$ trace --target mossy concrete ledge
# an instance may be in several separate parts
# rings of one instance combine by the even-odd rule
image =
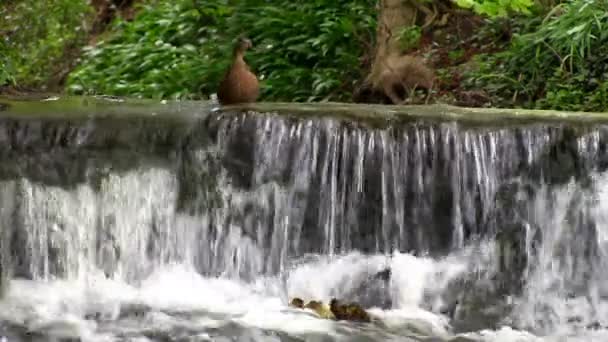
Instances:
[[[441,104],[392,106],[382,105],[334,103],[330,102],[318,103],[273,103],[263,102],[251,104],[220,107],[208,101],[169,101],[147,100],[102,96],[44,96],[12,97],[0,96],[0,118],[61,119],[77,120],[81,119],[106,118],[122,119],[127,118],[142,118],[166,121],[187,121],[205,117],[211,113],[236,114],[244,112],[252,112],[299,117],[329,117],[358,121],[380,125],[417,120],[444,121],[458,121],[492,126],[505,124],[539,122],[600,123],[608,123],[608,113],[576,112],[545,110],[483,108],[465,108]]]
[[[608,123],[608,113],[582,112],[574,112],[547,110],[488,108],[472,108],[460,107],[443,104],[417,105],[404,105],[400,106],[388,105],[332,103],[262,103],[238,106],[228,106],[221,109],[223,111],[240,111],[245,110],[263,113],[272,113],[295,116],[326,116],[351,119],[377,123],[384,122],[389,123],[416,120],[447,121],[458,121],[491,125],[498,124],[538,122],[600,123]]]

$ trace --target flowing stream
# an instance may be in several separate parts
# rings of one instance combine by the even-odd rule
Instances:
[[[0,117],[0,341],[604,341],[608,340],[608,129],[604,123],[537,119],[471,121],[404,114],[398,121],[385,107],[352,106],[345,109],[330,105],[216,111],[208,103],[187,102],[155,103],[93,98],[68,98],[33,101],[0,100]],[[374,318],[372,324],[319,319],[310,311],[287,306],[293,297],[327,302],[332,298],[361,303]],[[356,117],[352,112],[374,113]],[[386,111],[385,121],[377,111]]]

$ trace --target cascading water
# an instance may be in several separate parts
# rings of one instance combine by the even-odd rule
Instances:
[[[285,341],[315,340],[402,341],[458,340],[462,341],[607,340],[606,270],[608,259],[608,188],[605,125],[526,121],[504,126],[418,118],[382,126],[323,114],[323,105],[314,116],[284,111],[214,113],[197,103],[175,103],[162,106],[88,101],[96,104],[75,106],[63,99],[50,104],[10,102],[7,112],[0,114],[0,267],[5,298],[0,302],[0,333],[10,341],[78,339],[85,341],[225,341],[234,340]],[[286,305],[293,296],[326,301],[336,297],[363,303],[379,321],[367,325],[323,320]]]

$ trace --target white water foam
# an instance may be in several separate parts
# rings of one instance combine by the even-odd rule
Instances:
[[[353,336],[365,335],[374,340],[435,337],[445,340],[460,338],[482,341],[607,341],[608,335],[605,330],[586,329],[585,325],[596,320],[603,326],[608,313],[608,306],[602,303],[603,282],[596,282],[589,295],[569,298],[552,285],[564,280],[563,267],[572,267],[568,254],[563,265],[559,263],[560,242],[571,236],[566,234],[572,227],[565,215],[579,189],[572,183],[538,197],[535,204],[537,224],[550,225],[542,230],[553,233],[544,236],[540,255],[541,267],[527,276],[530,284],[516,314],[520,320],[531,324],[544,319],[557,326],[542,339],[526,332],[507,327],[453,336],[447,318],[439,313],[443,304],[441,295],[451,280],[478,267],[485,269],[492,267],[494,249],[491,242],[478,248],[464,248],[442,259],[404,254],[367,256],[356,253],[338,256],[311,256],[291,262],[292,266],[278,277],[257,277],[251,284],[233,279],[203,277],[186,264],[174,264],[158,267],[150,264],[141,241],[146,235],[134,240],[130,237],[141,233],[155,214],[161,225],[163,234],[170,235],[173,228],[166,217],[172,214],[160,209],[164,203],[175,201],[157,197],[159,193],[174,199],[175,179],[170,173],[152,170],[146,174],[150,179],[137,183],[136,177],[112,178],[102,186],[103,193],[119,195],[103,200],[107,212],[116,213],[116,223],[122,227],[137,222],[117,238],[123,250],[140,252],[125,258],[133,262],[125,267],[137,275],[151,273],[141,281],[119,267],[113,279],[108,279],[92,265],[93,256],[75,253],[67,262],[77,264],[66,280],[55,280],[51,277],[40,281],[13,280],[5,300],[0,301],[0,320],[48,336],[80,337],[84,341],[111,341],[117,336],[144,339],[146,330],[153,328],[158,332],[170,332],[177,328],[191,330],[202,336],[210,336],[230,324],[255,329],[270,330],[296,336],[319,334],[331,336],[338,340],[347,340]],[[288,308],[287,301],[294,296],[325,301],[350,291],[366,277],[388,267],[392,270],[391,291],[394,306],[392,310],[371,309],[370,313],[381,319],[382,325],[370,328],[318,319],[310,312]],[[47,222],[49,214],[81,213],[65,224],[68,228],[93,225],[84,218],[94,216],[83,211],[81,202],[92,204],[93,193],[88,189],[78,189],[73,193],[44,189],[28,183],[24,187],[29,194],[24,210],[37,209],[31,223]],[[590,213],[596,218],[598,244],[605,247],[608,223],[606,216],[608,180],[599,176],[595,192],[582,197],[587,200],[597,200]],[[124,307],[145,307],[143,317],[139,320],[124,316]],[[71,241],[93,244],[93,238],[85,233],[90,230],[73,228],[66,231],[85,234]],[[46,274],[48,255],[33,255],[43,270]],[[44,241],[45,229],[34,229],[35,241]],[[126,191],[127,186],[142,190],[145,184],[154,184],[146,192]],[[542,317],[543,313],[538,307],[550,307],[552,317]],[[270,336],[260,335],[257,340],[269,340]],[[185,240],[191,240],[187,234],[177,234]],[[570,322],[569,317],[576,317],[580,322]],[[186,223],[182,229],[186,232],[190,226]],[[72,250],[81,251],[75,245]],[[48,197],[58,200],[49,202]]]
[[[563,186],[552,189],[543,186],[539,195],[532,204],[533,212],[531,226],[541,230],[543,242],[533,250],[536,256],[526,275],[527,280],[523,295],[515,301],[515,311],[512,316],[518,325],[535,330],[548,335],[547,339],[551,341],[608,341],[608,304],[605,299],[608,294],[608,274],[596,271],[605,268],[608,264],[608,190],[608,174],[591,174],[593,186],[587,189],[572,181]],[[585,224],[590,217],[592,224]]]
[[[466,270],[458,258],[436,260],[404,254],[395,254],[391,259],[384,256],[365,256],[353,253],[332,258],[320,256],[311,261],[295,265],[283,283],[279,278],[261,278],[249,284],[232,279],[206,278],[196,273],[191,267],[181,264],[168,265],[157,270],[135,287],[118,280],[107,279],[100,271],[73,280],[38,281],[13,280],[6,298],[0,302],[0,320],[49,336],[79,337],[84,341],[109,341],[118,336],[129,336],[143,339],[145,329],[169,332],[178,329],[196,330],[199,337],[230,324],[236,324],[247,328],[281,332],[291,336],[307,336],[319,334],[347,341],[353,336],[368,336],[372,340],[415,340],[432,337],[447,341],[457,337],[450,333],[447,317],[421,308],[424,292],[436,291],[445,285],[448,279]],[[287,307],[287,299],[297,295],[309,299],[327,300],[349,286],[348,277],[374,270],[380,270],[389,265],[393,271],[392,290],[397,304],[393,310],[369,309],[370,314],[381,320],[380,325],[363,326],[318,319],[310,312]],[[507,328],[496,331],[484,331],[459,336],[474,341],[536,341],[533,335]],[[144,316],[137,321],[121,313],[121,307],[144,307]],[[269,340],[269,336],[260,336],[260,340]],[[93,316],[97,319],[84,319]]]

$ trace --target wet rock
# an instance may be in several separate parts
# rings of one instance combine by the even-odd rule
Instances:
[[[175,162],[179,165],[178,172],[180,178],[177,205],[178,210],[193,214],[203,212],[211,208],[219,207],[221,204],[221,198],[218,188],[218,180],[216,175],[220,173],[221,168],[219,156],[212,151],[206,151],[196,150],[194,151],[183,151],[179,156]]]
[[[151,311],[151,307],[145,304],[141,303],[126,303],[120,306],[119,320],[124,318],[133,317],[140,318],[144,316]]]
[[[89,312],[84,315],[84,319],[87,320],[92,320],[97,321],[102,319],[103,314],[100,312]]]
[[[525,244],[525,227],[518,225],[510,225],[499,231],[496,236],[497,248],[497,255],[499,262],[499,273],[498,280],[502,288],[506,291],[510,289],[515,289],[520,288],[523,280],[523,274],[527,265],[528,259]]]
[[[586,163],[587,156],[579,150],[582,141],[581,138],[588,133],[588,128],[581,126],[563,126],[554,132],[554,138],[551,143],[544,148],[541,155],[536,160],[530,169],[534,177],[548,184],[564,184],[568,182],[573,178],[577,180],[582,180],[588,177],[590,170],[590,164]]]
[[[8,280],[6,276],[4,275],[6,272],[3,268],[0,262],[0,299],[3,298],[8,291]]]
[[[36,341],[33,337],[31,333],[29,333],[27,327],[8,322],[0,322],[0,341],[12,342],[13,341]],[[38,341],[41,341],[40,338]]]
[[[2,186],[4,191],[0,191],[0,213],[0,235],[0,297],[1,299],[8,290],[9,279],[11,278],[11,250],[10,245],[12,237],[12,233],[14,228],[14,201],[11,200],[11,196],[14,192],[16,182],[12,181],[13,182],[5,182]]]
[[[47,243],[49,263],[49,269],[50,273],[59,277],[65,277],[68,271],[67,258],[67,254],[64,252],[67,250],[68,240],[64,225],[55,223],[53,223],[48,230],[48,239]]]
[[[254,164],[256,131],[258,128],[255,120],[244,120],[241,122],[233,122],[225,127],[220,127],[225,130],[224,134],[228,133],[229,136],[225,152],[222,156],[221,163],[225,169],[232,185],[244,189],[249,189],[252,187]]]
[[[602,326],[601,322],[595,321],[586,326],[586,329],[591,330],[597,330],[604,329],[607,327]]]
[[[509,316],[512,310],[512,304],[509,300],[509,296],[504,293],[502,288],[497,282],[495,274],[489,270],[480,270],[478,271],[468,272],[450,281],[445,291],[442,292],[442,298],[443,306],[437,309],[443,314],[450,318],[450,325],[456,333],[476,331],[487,329],[499,329],[503,323],[503,319]]]
[[[344,295],[343,298],[344,298],[351,302],[356,302],[365,308],[378,307],[384,309],[390,309],[392,306],[392,300],[390,290],[391,268],[386,268],[374,274],[369,275],[364,281],[351,292]]]
[[[531,254],[541,240],[541,230],[534,227],[534,222],[527,218],[530,216],[529,210],[530,204],[538,194],[537,189],[529,183],[514,181],[503,184],[496,193],[495,207],[500,209],[495,215],[491,224],[497,229],[494,237],[496,244],[496,257],[498,261],[498,273],[496,277],[496,284],[506,293],[516,294],[521,291],[525,272],[529,265]],[[526,241],[530,241],[529,248]]]
[[[178,339],[174,338],[170,341],[207,341],[220,342],[243,341],[254,341],[275,342],[279,341],[284,342],[300,342],[304,340],[299,337],[290,336],[288,333],[256,328],[254,327],[242,325],[234,322],[229,322],[217,328],[206,328],[204,333],[208,338],[190,338]],[[328,341],[324,339],[312,339],[315,341]]]
[[[9,271],[9,261],[8,256],[6,252],[7,248],[5,248],[6,242],[2,240],[4,240],[4,236],[0,235],[0,299],[4,297],[8,290],[9,278],[10,280]]]
[[[387,268],[379,272],[374,275],[374,279],[376,279],[384,281],[389,281],[392,275],[392,272],[390,268]]]
[[[106,277],[112,277],[119,264],[121,256],[121,250],[117,239],[114,233],[117,229],[116,219],[114,215],[108,215],[98,221],[98,229],[100,233],[97,235],[96,245],[98,256],[98,265],[103,271]]]

